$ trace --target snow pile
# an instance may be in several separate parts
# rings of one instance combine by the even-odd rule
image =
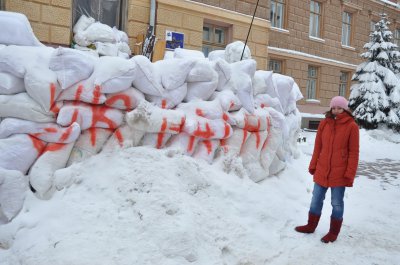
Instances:
[[[229,63],[222,59],[212,60],[190,56],[195,52],[176,50],[177,57],[153,63],[143,56],[136,56],[130,59],[110,56],[92,57],[78,50],[65,48],[31,47],[9,45],[0,50],[0,77],[10,80],[0,94],[0,168],[4,168],[5,179],[10,178],[18,171],[25,175],[36,195],[43,199],[50,199],[56,189],[55,176],[59,170],[78,162],[83,161],[100,152],[113,152],[122,148],[141,146],[150,146],[156,148],[166,148],[219,165],[227,172],[233,171],[241,175],[248,175],[255,183],[283,170],[287,160],[298,155],[296,140],[300,122],[300,117],[295,103],[302,95],[292,78],[265,71],[256,71],[256,62],[251,59]],[[23,204],[14,203],[17,210],[10,212],[17,213]],[[9,215],[8,221],[14,217]]]
[[[111,28],[110,26],[99,22],[96,22],[94,18],[82,15],[73,27],[73,34],[74,48],[77,49],[89,52],[96,56],[102,55],[113,56],[117,56],[125,58],[129,58],[131,54],[128,37],[126,33],[117,29],[116,27]]]

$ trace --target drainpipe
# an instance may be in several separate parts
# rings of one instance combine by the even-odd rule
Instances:
[[[149,23],[153,28],[152,27],[152,32],[154,35],[155,23],[155,18],[156,4],[156,0],[151,0],[150,3],[150,19]]]

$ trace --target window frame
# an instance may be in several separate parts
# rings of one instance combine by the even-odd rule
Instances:
[[[310,2],[310,10],[309,29],[309,36],[316,38],[322,38],[322,28],[323,22],[322,24],[323,14],[323,3],[318,1],[312,0]],[[315,7],[319,6],[319,12],[311,11],[316,9],[315,8]],[[315,25],[317,25],[317,29],[315,29]],[[316,22],[315,18],[318,18]],[[313,34],[315,33],[316,35]]]
[[[352,36],[354,31],[353,30],[354,15],[353,13],[343,9],[341,23],[342,23],[341,42],[342,46],[346,46],[351,47],[353,40]],[[348,32],[346,32],[347,37],[347,41],[348,42],[344,43],[344,33],[345,27],[344,29],[345,24],[347,26]],[[348,22],[349,21],[344,21],[344,15],[346,14],[350,15],[347,17],[351,20]]]
[[[318,96],[318,90],[319,84],[318,86],[319,76],[319,67],[318,67],[314,65],[308,65],[307,75],[306,94],[306,100],[311,100],[309,99],[316,100],[317,100]],[[312,84],[311,81],[314,81],[314,91],[310,90],[310,84]],[[313,69],[315,70],[315,76],[310,76],[310,70],[314,70]],[[310,94],[313,94],[313,97],[310,97]]]
[[[203,25],[202,46],[202,50],[205,56],[208,57],[208,54],[212,51],[217,50],[221,50],[225,49],[226,45],[229,43],[231,34],[231,27],[230,25],[219,22],[211,21],[204,21]],[[216,35],[215,31],[218,30],[222,30],[224,37],[224,41],[223,43],[215,41]],[[204,37],[204,28],[210,28],[211,36],[209,40],[205,40]],[[205,52],[205,48],[210,49],[208,50],[207,51],[207,55]]]
[[[339,82],[339,88],[338,95],[343,97],[347,97],[347,96],[349,89],[348,90],[349,86],[350,78],[349,79],[350,73],[346,71],[340,71]],[[343,89],[344,86],[344,93],[341,93]],[[342,79],[343,76],[345,76],[345,80]]]
[[[270,0],[270,14],[269,18],[271,23],[271,27],[282,29],[285,29],[286,27],[287,9],[287,5],[286,0]],[[277,10],[278,5],[281,5],[282,7],[282,15],[281,13],[282,18],[280,19],[281,23],[281,25],[279,26],[276,21],[277,20],[276,17],[277,12],[274,12],[273,14],[273,10]],[[272,7],[274,6],[275,8],[273,9]]]
[[[270,58],[268,61],[268,71],[273,71],[275,73],[284,74],[284,60],[279,59],[275,58]],[[272,62],[278,63],[273,66],[278,65],[279,65],[280,69],[280,71],[275,71],[275,67],[271,67],[271,63],[274,63]]]
[[[400,27],[396,28],[395,28],[393,36],[393,43],[397,44],[399,52],[400,50]]]

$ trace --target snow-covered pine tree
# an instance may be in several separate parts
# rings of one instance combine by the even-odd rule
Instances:
[[[388,27],[388,23],[386,14],[382,14],[379,22],[375,24],[375,30],[370,36],[370,42],[363,46],[367,51],[360,55],[363,58],[368,60],[358,66],[352,80],[359,83],[352,85],[351,90],[349,105],[361,127],[368,129],[375,129],[380,124],[384,123],[393,128],[400,128],[400,85],[395,73],[400,72],[400,66],[399,62],[400,54],[397,50],[397,46],[391,42],[393,36]]]

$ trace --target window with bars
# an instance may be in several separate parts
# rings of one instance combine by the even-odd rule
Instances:
[[[342,45],[350,46],[351,44],[351,34],[352,18],[352,14],[348,12],[343,12],[342,17],[342,39],[341,41]]]
[[[309,34],[311,36],[320,38],[321,34],[320,35],[321,29],[321,3],[311,0],[310,3],[310,15]]]
[[[340,96],[346,97],[348,84],[349,77],[348,79],[349,73],[345,72],[341,72],[340,75],[339,92],[339,96]]]
[[[221,50],[225,49],[226,44],[227,44],[228,28],[210,24],[204,24],[203,29],[203,43],[202,50],[205,56],[207,57],[210,52],[214,50]]]
[[[279,28],[283,28],[284,26],[285,3],[285,1],[283,0],[271,0],[270,3],[270,16],[271,26],[274,27]]]
[[[307,85],[306,89],[307,99],[316,99],[317,83],[318,74],[318,70],[317,67],[311,66],[309,66],[308,69],[308,74]]]
[[[271,59],[270,58],[268,65],[268,70],[273,71],[273,72],[282,74],[283,68],[283,62],[281,60]]]
[[[126,6],[127,0],[73,0],[73,10],[72,19],[74,25],[82,15],[86,15],[94,18],[95,20],[108,25],[111,27],[115,27],[121,30],[125,30],[123,29],[126,17]]]
[[[395,29],[394,36],[394,43],[397,44],[398,48],[399,51],[400,49],[400,28],[396,28],[398,29]]]

